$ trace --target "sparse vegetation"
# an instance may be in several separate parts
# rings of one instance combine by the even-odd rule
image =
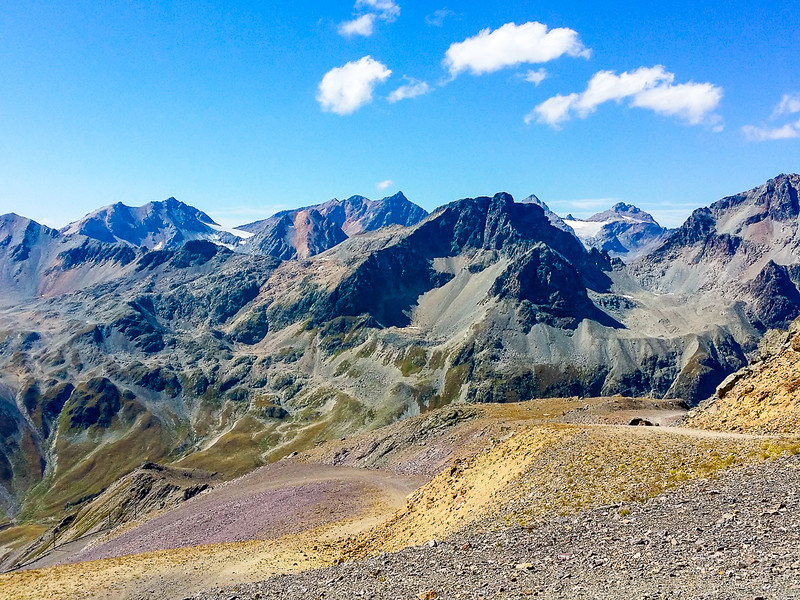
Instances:
[[[420,372],[427,365],[427,351],[423,348],[417,345],[411,345],[402,356],[395,361],[395,365],[399,368],[404,377],[408,377]]]

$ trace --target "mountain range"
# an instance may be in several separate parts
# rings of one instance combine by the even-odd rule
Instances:
[[[322,440],[366,430],[454,402],[507,402],[554,396],[641,395],[680,400],[693,405],[710,396],[723,379],[746,364],[767,328],[785,326],[800,313],[798,231],[800,175],[781,175],[760,186],[696,210],[682,227],[670,233],[637,208],[620,204],[587,220],[561,219],[534,197],[517,204],[509,194],[456,200],[428,214],[399,194],[374,202],[358,196],[279,213],[269,219],[226,231],[203,213],[172,199],[134,209],[117,204],[95,212],[59,232],[13,214],[0,218],[0,506],[9,517],[51,516],[92,497],[145,460],[169,461],[179,467],[202,468],[230,478]]]

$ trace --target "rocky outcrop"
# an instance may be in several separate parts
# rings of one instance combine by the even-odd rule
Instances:
[[[751,306],[755,318],[764,329],[786,328],[800,313],[800,292],[790,277],[787,268],[770,260],[757,276],[748,285],[748,290],[754,299]]]
[[[590,319],[608,326],[622,326],[612,318],[594,305],[588,296],[586,286],[579,272],[559,254],[544,244],[538,244],[523,256],[511,263],[501,276],[496,279],[489,293],[501,299],[510,299],[521,304],[520,310],[524,317],[521,324],[526,331],[539,322],[558,328],[574,329],[583,319]]]
[[[800,352],[800,337],[795,335],[790,343],[786,343],[775,354],[737,372],[720,385],[715,394],[689,413],[686,419],[686,425],[705,429],[757,433],[796,433],[800,427]]]

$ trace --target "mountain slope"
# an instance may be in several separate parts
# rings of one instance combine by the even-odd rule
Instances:
[[[171,247],[177,247],[190,240],[203,239],[234,247],[248,237],[247,232],[227,231],[218,225],[206,214],[171,197],[162,202],[151,202],[140,207],[129,207],[119,202],[100,209],[69,225],[60,231],[65,235],[78,234],[107,243],[124,243],[148,249],[159,249]]]
[[[29,219],[10,214],[0,216],[0,306],[21,303],[34,298],[54,296],[118,276],[119,270],[132,262],[137,253],[129,246],[106,244],[78,235],[65,236],[54,230]]]
[[[247,250],[256,254],[262,254],[286,260],[297,258],[307,258],[330,248],[348,238],[339,225],[324,216],[317,209],[306,209],[279,213],[260,224],[261,229],[247,242]]]
[[[556,582],[555,572],[572,563],[576,578],[565,597],[574,598],[586,577],[620,552],[625,552],[625,569],[638,569],[647,547],[667,570],[664,581],[678,573],[696,582],[697,570],[686,565],[686,551],[716,561],[725,536],[745,534],[755,521],[769,540],[760,540],[766,552],[777,539],[786,541],[785,520],[793,505],[780,512],[787,492],[797,483],[796,460],[764,461],[763,448],[786,441],[659,427],[568,426],[547,415],[585,412],[582,406],[608,402],[627,404],[623,399],[556,399],[552,401],[470,407],[448,407],[352,438],[332,440],[294,458],[274,464],[195,498],[150,521],[120,528],[86,553],[65,547],[54,554],[54,562],[106,557],[120,558],[52,569],[19,572],[1,577],[4,588],[23,597],[108,593],[109,588],[122,597],[183,597],[221,584],[237,587],[201,595],[215,598],[275,596],[274,589],[283,585],[283,595],[302,594],[302,589],[282,583],[302,576],[317,581],[309,589],[342,592],[339,576],[350,576],[364,594],[396,599],[398,578],[409,598],[422,589],[458,591],[467,581],[480,594],[504,577],[503,585],[517,585],[523,597],[533,575]],[[414,587],[420,573],[401,580],[419,560],[395,563],[399,556],[386,553],[403,548],[449,570],[433,569],[425,587]],[[123,498],[97,506],[117,485],[83,509],[79,515],[103,515]],[[242,584],[280,573],[342,563],[341,567],[282,577],[250,586]],[[357,515],[372,504],[378,517],[370,523]],[[741,557],[739,545],[725,556],[734,569]],[[615,564],[607,566],[607,576],[630,577]],[[726,489],[721,485],[746,473],[747,481]],[[350,562],[363,556],[374,556],[369,565]],[[347,516],[350,528],[329,527]],[[509,538],[521,536],[509,555]],[[642,532],[641,521],[649,511],[648,529]],[[711,581],[721,581],[716,572],[705,575]],[[400,502],[385,502],[389,491]],[[732,498],[742,513],[732,514]],[[260,541],[281,536],[274,545]],[[706,532],[699,540],[696,526]],[[372,485],[355,487],[353,481]]]
[[[54,254],[58,252],[61,240],[57,231],[25,218],[12,213],[0,216],[0,290],[0,301],[3,297],[17,299],[35,295],[37,291],[37,279],[34,275],[49,266]]]
[[[706,208],[696,209],[689,218],[662,246],[632,266],[632,271],[645,286],[661,293],[697,294],[735,298],[747,303],[751,320],[762,330],[774,327],[784,327],[800,313],[800,296],[796,287],[800,277],[800,209],[797,204],[800,187],[800,174],[780,175],[749,191],[724,198]]]

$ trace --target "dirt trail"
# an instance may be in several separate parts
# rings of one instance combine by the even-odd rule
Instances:
[[[611,426],[605,425],[591,425],[588,427],[607,428],[611,428],[626,431],[640,433],[644,435],[682,435],[694,438],[703,439],[717,439],[746,440],[767,439],[774,438],[774,435],[767,435],[697,429],[684,427],[663,427],[641,426],[613,425]]]

